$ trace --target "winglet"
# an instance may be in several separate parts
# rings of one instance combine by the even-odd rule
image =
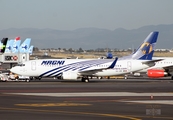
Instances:
[[[115,67],[113,66],[115,66],[118,59],[118,57],[116,57],[112,64],[106,69],[110,69]]]

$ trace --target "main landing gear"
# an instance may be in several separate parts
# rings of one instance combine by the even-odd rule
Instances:
[[[87,77],[82,77],[81,81],[84,82],[89,82],[89,78]]]

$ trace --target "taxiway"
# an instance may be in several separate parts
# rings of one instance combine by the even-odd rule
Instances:
[[[112,120],[118,119],[119,120],[139,120],[160,119],[164,120],[168,119],[173,119],[173,80],[163,79],[156,80],[148,79],[142,79],[138,78],[136,79],[131,79],[123,80],[119,79],[115,80],[110,79],[108,80],[92,80],[88,83],[77,81],[67,81],[48,79],[44,79],[40,81],[22,82],[0,82],[0,118],[3,120],[15,120],[22,119],[29,120],[33,119],[40,120],[55,120],[59,119],[72,120],[83,120],[87,119],[96,120],[103,120],[107,119]]]

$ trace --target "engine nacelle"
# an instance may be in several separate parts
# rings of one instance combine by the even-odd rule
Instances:
[[[149,69],[147,72],[148,77],[154,78],[158,78],[167,76],[168,74],[168,73],[161,69]]]
[[[67,80],[77,80],[78,77],[77,72],[63,72],[62,77],[62,79]]]

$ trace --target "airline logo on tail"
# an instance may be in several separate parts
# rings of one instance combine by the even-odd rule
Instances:
[[[28,38],[21,44],[20,49],[20,53],[28,53],[29,47],[31,40],[31,38]]]
[[[6,44],[7,44],[8,38],[3,38],[0,42],[0,52],[3,53],[5,52]]]
[[[141,45],[137,50],[136,52],[132,54],[132,59],[149,60],[152,60],[153,55],[154,51],[155,44],[156,44],[159,32],[151,32],[144,41]]]
[[[19,51],[19,47],[21,42],[20,37],[16,37],[13,44],[12,53],[17,53]]]
[[[140,48],[144,55],[149,54],[152,52],[153,48],[151,44],[147,42],[144,42],[141,46]]]
[[[32,55],[33,49],[34,46],[32,46],[34,45],[30,46],[29,50],[28,48],[28,53]]]
[[[6,45],[5,52],[6,53],[10,53],[12,49],[13,45],[12,47],[14,40],[8,40]]]

